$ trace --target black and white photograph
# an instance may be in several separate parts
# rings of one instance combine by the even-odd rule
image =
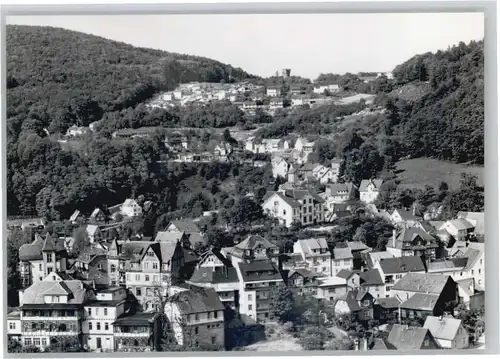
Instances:
[[[484,13],[407,13],[255,14],[21,15],[6,16],[5,41],[6,66],[5,177],[7,210],[4,288],[7,292],[6,343],[8,354],[150,352],[252,352],[357,351],[359,355],[375,355],[381,351],[464,350],[485,348],[485,213],[484,48],[485,22]]]

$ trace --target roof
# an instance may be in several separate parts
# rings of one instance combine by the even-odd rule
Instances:
[[[274,192],[268,191],[264,197],[262,201],[266,202],[274,195],[278,196],[281,199],[287,204],[293,208],[297,208],[301,206],[299,202],[294,199],[287,196],[281,192],[278,192],[280,191]]]
[[[22,300],[22,304],[45,304],[44,297],[46,295],[64,295],[73,294],[69,298],[67,304],[82,304],[85,299],[85,293],[90,289],[81,280],[69,280],[67,281],[41,281],[33,284],[24,291]]]
[[[466,219],[469,222],[475,226],[474,232],[477,234],[484,235],[484,212],[458,212],[457,217]]]
[[[42,260],[42,249],[44,242],[42,238],[39,234],[35,234],[35,240],[31,243],[22,245],[19,249],[19,259],[22,261]]]
[[[94,218],[98,216],[97,215],[101,212],[103,211],[99,208],[95,208],[92,213],[91,212],[90,218]]]
[[[270,242],[270,241],[259,235],[249,235],[246,239],[236,245],[235,248],[237,248],[243,250],[252,250],[256,248],[260,245],[267,249],[278,249],[278,246]]]
[[[180,292],[174,295],[171,299],[173,303],[177,304],[179,311],[183,314],[202,313],[207,312],[224,310],[224,306],[221,302],[217,293],[213,288],[204,288],[192,286],[189,290]]]
[[[173,245],[182,240],[184,236],[184,232],[176,232],[162,231],[158,231],[156,235],[154,241],[157,242],[170,243]]]
[[[442,259],[431,262],[427,264],[427,271],[430,272],[451,271],[454,270],[462,270],[467,264],[469,258],[453,258],[451,259]]]
[[[409,299],[400,304],[400,308],[417,310],[426,311],[433,311],[439,299],[439,295],[435,294],[416,293],[412,295]]]
[[[467,247],[467,249],[464,254],[464,257],[468,258],[467,259],[467,264],[464,270],[467,271],[472,268],[477,261],[481,255],[481,251],[473,248]]]
[[[368,291],[352,290],[341,296],[335,301],[335,305],[340,301],[344,301],[347,305],[350,311],[352,312],[361,310],[361,308],[359,304],[359,301],[361,301],[365,295],[370,293]]]
[[[397,290],[422,293],[433,294],[441,294],[444,288],[448,281],[451,277],[447,275],[436,274],[418,273],[409,273],[398,281],[396,283],[391,290]]]
[[[337,183],[335,184],[328,184],[327,183],[326,188],[328,188],[333,195],[337,195],[340,194],[344,195],[343,191],[344,192],[351,192],[354,187],[355,186],[351,183]]]
[[[355,274],[355,272],[351,270],[343,269],[336,274],[336,276],[340,278],[347,279],[351,277],[351,276]]]
[[[412,211],[409,211],[401,209],[395,209],[393,213],[396,212],[398,213],[403,221],[409,221],[414,220],[412,221],[418,220],[421,218],[417,216],[412,213]]]
[[[229,283],[240,282],[235,268],[231,267],[200,267],[196,268],[194,272],[189,281],[193,283],[209,283],[213,284],[222,283]]]
[[[419,350],[423,345],[424,340],[428,334],[428,329],[417,327],[410,327],[397,324],[394,324],[388,336],[387,341],[394,346],[399,350]]]
[[[193,233],[200,233],[201,231],[198,225],[192,220],[188,219],[183,219],[185,220],[174,220],[170,222],[169,226],[172,225],[176,227],[180,232]]]
[[[386,298],[377,298],[375,304],[386,309],[393,309],[398,308],[401,303],[400,299],[396,297],[388,297]]]
[[[126,301],[125,300],[125,299],[121,300],[93,300],[85,302],[85,307],[115,307],[120,304]]]
[[[347,244],[348,248],[352,251],[363,251],[371,248],[369,247],[360,241],[348,241]]]
[[[334,248],[333,251],[333,259],[337,260],[344,259],[352,259],[353,257],[351,250],[348,248]]]
[[[42,251],[42,252],[47,251],[52,251],[59,252],[64,250],[64,244],[59,241],[54,237],[49,234],[51,233],[47,233],[43,244]]]
[[[447,222],[458,230],[460,230],[473,229],[474,227],[475,226],[465,219],[460,218],[458,219],[450,220]]]
[[[99,226],[95,225],[87,225],[86,230],[89,236],[94,236],[99,229]]]
[[[303,253],[307,255],[315,255],[313,251],[315,250],[326,249],[327,253],[326,254],[330,255],[330,252],[328,250],[329,247],[325,238],[311,238],[307,239],[302,239],[298,241],[299,244],[302,249]]]
[[[382,270],[385,275],[395,273],[401,273],[421,271],[425,271],[425,265],[422,259],[418,256],[404,256],[406,257],[390,258],[384,258],[380,260],[380,266]]]
[[[257,281],[272,280],[282,280],[282,277],[277,267],[272,261],[268,260],[257,260],[249,263],[241,262],[237,264],[239,268],[244,281],[247,282]]]
[[[374,267],[376,262],[380,261],[382,259],[390,258],[394,258],[394,255],[386,251],[381,251],[383,252],[372,252],[368,253],[368,258],[367,263],[370,267]]]
[[[378,285],[382,285],[385,283],[384,282],[378,270],[377,269],[373,269],[363,272],[359,273],[360,279],[360,285],[363,286]]]
[[[446,340],[454,340],[461,325],[461,320],[448,316],[440,317],[432,316],[428,316],[426,319],[423,327],[429,330],[433,337],[437,339]]]
[[[346,284],[345,280],[339,277],[326,277],[324,278],[318,278],[320,287],[340,286],[345,286]]]
[[[19,311],[13,311],[9,313],[8,312],[7,318],[10,319],[20,319],[21,312]]]
[[[473,295],[475,293],[474,288],[474,278],[472,277],[468,278],[462,279],[459,280],[456,280],[457,285],[469,296]]]
[[[121,243],[121,250],[120,257],[125,259],[129,259],[130,261],[137,262],[141,260],[149,248],[152,244],[152,242],[132,241],[128,241],[130,242],[125,242]]]
[[[137,202],[133,199],[128,198],[128,199],[125,200],[121,206],[138,206]]]
[[[137,312],[133,313],[125,313],[119,317],[112,324],[116,326],[148,326],[152,324],[158,315],[158,313],[152,312]]]
[[[297,274],[305,278],[317,278],[318,276],[317,274],[306,269],[302,268],[291,270],[288,274],[289,279],[292,275]]]
[[[376,338],[373,346],[371,349],[374,350],[393,350],[397,349],[395,346],[388,342],[389,341],[385,338]]]
[[[76,221],[76,219],[80,216],[81,212],[78,209],[71,215],[70,220],[71,222]]]
[[[360,184],[359,189],[360,192],[366,192],[369,184],[373,184],[375,188],[376,191],[379,191],[383,181],[382,179],[371,179],[369,180],[362,180]]]

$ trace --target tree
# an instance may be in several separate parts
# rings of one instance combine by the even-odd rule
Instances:
[[[484,332],[485,324],[485,310],[484,306],[479,309],[470,310],[463,304],[459,304],[455,309],[455,317],[461,320],[465,328],[469,334],[469,341],[472,343],[476,343],[481,334]]]
[[[290,321],[293,322],[297,320],[297,310],[293,294],[289,288],[285,286],[279,286],[274,288],[271,292],[271,302],[270,306],[272,315],[280,322],[283,323]]]
[[[76,228],[73,232],[74,243],[72,249],[73,254],[78,254],[82,252],[86,249],[90,247],[90,240],[88,234],[88,233],[85,227],[78,227],[80,228]]]

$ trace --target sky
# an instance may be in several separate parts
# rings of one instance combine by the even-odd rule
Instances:
[[[406,13],[402,14],[357,14],[215,15],[159,15],[23,16],[7,17],[7,24],[37,25],[60,27],[92,34],[142,47],[154,48],[174,52],[207,57],[241,68],[250,73],[266,77],[284,68],[290,68],[292,75],[315,78],[321,73],[387,72],[417,54],[445,49],[462,41],[481,40],[484,36],[484,17],[482,13],[437,13],[429,14]]]

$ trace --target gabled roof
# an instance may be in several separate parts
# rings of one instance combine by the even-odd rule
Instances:
[[[224,306],[221,302],[217,293],[214,289],[191,286],[189,290],[180,292],[174,295],[171,300],[178,306],[179,310],[182,314],[189,314],[211,312],[224,310]]]
[[[382,270],[385,275],[391,274],[412,272],[425,271],[425,265],[421,257],[415,256],[404,256],[406,257],[390,258],[384,258],[380,260],[380,266]]]
[[[465,219],[469,222],[473,224],[475,228],[474,231],[475,233],[480,235],[484,235],[484,212],[458,212],[457,217]]]
[[[293,208],[297,208],[301,206],[299,202],[294,199],[287,196],[281,192],[277,191],[278,192],[274,192],[268,191],[264,197],[263,198],[264,203],[268,201],[273,195],[275,195],[281,199],[287,204]]]
[[[447,275],[434,274],[420,273],[409,273],[398,281],[396,283],[391,290],[398,290],[418,293],[437,294],[441,294],[444,288],[448,281],[451,277]]]
[[[277,267],[272,261],[268,260],[257,260],[247,263],[243,262],[237,263],[244,282],[262,281],[269,280],[283,280],[283,279]]]
[[[255,249],[258,245],[262,246],[267,249],[278,249],[278,246],[270,242],[270,241],[259,235],[249,235],[246,239],[236,245],[235,248],[237,248],[243,250],[251,250]]]
[[[44,295],[64,295],[73,294],[68,299],[67,304],[82,304],[86,298],[85,297],[85,293],[91,289],[79,280],[70,280],[68,281],[41,281],[33,284],[24,291],[22,299],[22,305],[29,304],[45,304]]]
[[[386,251],[381,251],[383,252],[372,252],[368,253],[368,257],[367,264],[371,267],[373,268],[375,266],[376,262],[380,261],[381,259],[394,258],[394,255]]]
[[[467,264],[464,269],[466,271],[470,270],[475,264],[479,259],[483,251],[470,247],[470,244],[464,254],[464,257],[468,259]]]
[[[95,225],[87,225],[86,227],[86,231],[89,236],[95,236],[96,234],[99,230],[99,226]]]
[[[447,316],[441,317],[432,316],[428,316],[425,322],[423,327],[429,330],[435,339],[447,340],[451,341],[454,340],[456,336],[461,325],[461,321],[462,320]]]
[[[359,187],[359,191],[361,192],[365,192],[370,184],[374,185],[374,190],[379,191],[383,181],[382,179],[372,179],[368,180],[362,180]]]
[[[70,220],[71,221],[73,222],[76,221],[79,216],[80,216],[81,212],[77,209],[78,210],[74,210],[76,211],[71,215]]]
[[[424,328],[416,327],[410,327],[397,324],[394,324],[388,336],[387,341],[397,348],[399,350],[418,350],[422,348],[424,341],[429,333],[428,329]]]
[[[362,286],[379,285],[383,285],[384,283],[379,271],[377,269],[374,269],[359,273],[360,279],[360,285]]]
[[[42,260],[42,248],[44,244],[44,240],[42,238],[39,234],[35,234],[35,240],[31,243],[22,245],[19,249],[19,258],[21,261],[25,261]]]
[[[99,214],[100,213],[105,213],[99,208],[95,208],[90,216],[90,218],[96,218]]]
[[[444,259],[438,260],[428,263],[427,270],[429,272],[451,271],[456,270],[463,270],[467,264],[468,260],[467,258],[453,258],[451,259]]]
[[[408,299],[400,304],[400,308],[416,310],[427,311],[433,311],[439,299],[439,295],[437,294],[415,293]]]
[[[337,260],[344,259],[353,259],[353,256],[351,250],[348,248],[334,248],[333,251],[333,259]]]
[[[374,344],[371,350],[396,350],[397,348],[395,346],[388,342],[387,338],[376,338],[374,342]]]
[[[194,272],[189,282],[194,283],[209,283],[213,284],[224,283],[235,283],[239,282],[238,276],[235,268],[231,267],[219,267],[198,267]]]
[[[289,278],[296,274],[299,275],[304,278],[308,278],[310,279],[317,278],[318,276],[317,274],[306,269],[302,268],[298,268],[289,272],[288,275]]]
[[[465,219],[460,218],[458,219],[450,220],[449,219],[448,224],[453,226],[454,227],[458,230],[462,230],[473,229],[474,227],[475,226]]]
[[[120,257],[125,258],[123,259],[128,259],[133,262],[139,262],[143,257],[146,253],[149,247],[151,246],[152,242],[132,241],[128,241],[130,242],[125,242],[121,243],[121,250]]]
[[[301,247],[304,254],[309,255],[315,255],[313,251],[315,250],[326,249],[327,253],[325,254],[331,255],[328,251],[329,248],[327,242],[325,238],[310,238],[308,239],[302,239],[298,241]]]
[[[403,209],[396,209],[393,211],[393,215],[395,212],[399,214],[399,215],[403,221],[415,221],[420,219],[421,218],[417,216],[412,213],[412,211],[408,211]]]
[[[183,232],[178,232],[159,231],[156,235],[154,240],[155,242],[159,242],[175,244],[180,241],[185,237],[185,233]]]
[[[350,183],[337,183],[335,184],[328,184],[327,183],[326,188],[328,188],[332,194],[333,195],[345,195],[345,192],[349,193],[350,192],[355,188],[354,184]]]
[[[398,308],[401,303],[400,299],[397,297],[388,297],[386,298],[377,298],[375,304],[378,305],[383,308],[388,309],[394,309]]]
[[[363,251],[371,248],[366,245],[360,241],[348,241],[347,244],[348,248],[352,251]]]
[[[355,274],[355,272],[351,270],[343,269],[336,274],[337,277],[345,279],[348,279]]]
[[[42,251],[43,252],[49,251],[60,252],[64,251],[64,244],[56,238],[47,233],[43,244]]]

